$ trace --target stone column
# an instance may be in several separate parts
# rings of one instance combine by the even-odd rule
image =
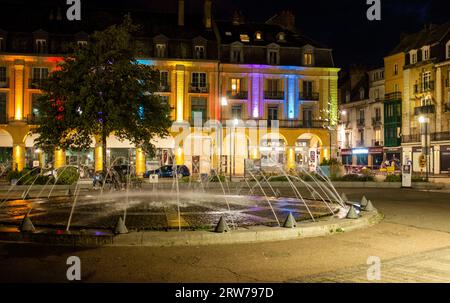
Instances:
[[[102,171],[103,169],[103,158],[102,147],[101,143],[97,143],[95,146],[94,153],[94,159],[95,171]]]
[[[56,148],[55,151],[54,168],[57,169],[66,165],[66,154],[64,150]]]

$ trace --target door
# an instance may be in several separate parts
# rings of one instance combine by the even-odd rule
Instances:
[[[278,120],[278,106],[269,106],[268,109],[268,126],[271,127],[273,119],[274,120]]]

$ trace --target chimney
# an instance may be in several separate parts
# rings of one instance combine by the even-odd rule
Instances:
[[[205,0],[204,5],[204,24],[206,29],[211,29],[212,25],[212,1],[210,0]]]
[[[184,17],[185,1],[183,0],[178,0],[178,25],[180,26],[184,26]]]
[[[272,22],[280,26],[284,29],[289,30],[294,32],[295,30],[295,18],[294,14],[290,11],[284,10],[277,15],[273,18]]]
[[[232,23],[234,25],[239,25],[244,23],[245,22],[245,18],[241,11],[240,10],[236,10],[233,12]]]

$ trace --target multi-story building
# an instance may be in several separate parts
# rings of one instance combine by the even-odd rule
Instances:
[[[437,174],[450,172],[450,90],[449,86],[450,70],[450,22],[437,26],[433,25],[425,27],[422,31],[406,36],[401,42],[399,48],[404,54],[403,85],[403,113],[402,134],[403,162],[412,161],[414,172],[426,172]],[[424,143],[421,136],[425,134],[424,126],[428,128],[426,132],[429,136],[428,144]],[[428,155],[427,165],[421,165],[420,159],[424,154]],[[425,153],[425,147],[429,146],[429,152]]]
[[[359,67],[357,68],[352,68],[348,74],[343,73],[340,83],[340,123],[338,129],[338,137],[342,162],[347,168],[352,169],[366,167],[377,169],[382,165],[384,156],[383,153],[383,110],[384,88],[384,69],[380,68],[368,71],[364,68]]]
[[[169,137],[154,140],[158,157],[149,160],[140,149],[135,149],[129,142],[117,140],[113,134],[107,140],[108,163],[119,163],[121,157],[131,159],[140,175],[153,163],[159,165],[176,163],[187,165],[193,173],[209,173],[213,168],[238,175],[244,172],[246,159],[261,160],[261,166],[273,166],[273,159],[287,168],[302,166],[313,168],[323,159],[336,155],[337,89],[337,68],[333,65],[332,51],[303,36],[295,30],[295,18],[290,12],[282,12],[264,23],[247,23],[241,13],[236,13],[231,21],[216,21],[212,19],[211,1],[205,0],[202,14],[186,12],[185,1],[179,0],[177,13],[132,12],[131,18],[142,27],[136,38],[143,49],[139,63],[155,66],[160,72],[159,94],[172,107],[172,119],[176,122],[189,122],[189,136],[181,136],[182,123],[171,129]],[[94,138],[91,150],[79,152],[57,150],[53,153],[45,154],[34,146],[35,137],[30,135],[37,112],[33,105],[39,93],[38,86],[55,68],[69,48],[69,43],[88,43],[88,33],[94,28],[83,28],[83,24],[69,23],[54,12],[48,12],[48,26],[41,23],[30,31],[9,29],[9,24],[0,24],[0,143],[0,161],[9,161],[19,170],[32,165],[51,163],[58,167],[68,164],[85,165],[101,169],[101,143]],[[119,22],[123,13],[102,11],[102,21]],[[217,131],[217,124],[208,120],[221,122],[227,127],[222,131]]]

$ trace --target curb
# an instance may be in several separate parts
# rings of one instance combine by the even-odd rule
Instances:
[[[371,226],[378,223],[383,219],[383,215],[375,211],[370,212],[362,212],[362,216],[358,219],[339,219],[333,218],[326,221],[322,221],[311,223],[299,224],[297,228],[268,227],[258,226],[240,230],[223,233],[216,233],[205,231],[177,232],[136,232],[127,234],[119,235],[113,238],[113,243],[106,246],[136,246],[159,247],[190,246],[197,246],[227,244],[232,244],[279,241],[330,235],[336,233],[340,233]]]

